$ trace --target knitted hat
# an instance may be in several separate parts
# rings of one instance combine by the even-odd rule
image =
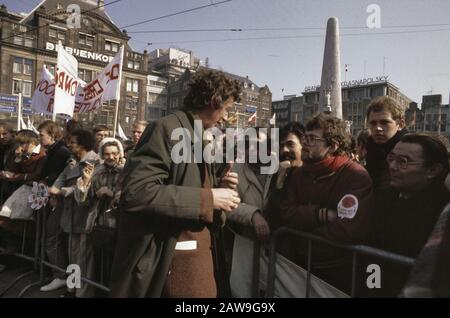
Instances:
[[[99,153],[98,153],[101,159],[102,158],[103,160],[103,146],[107,143],[113,142],[117,144],[118,146],[121,158],[125,157],[124,156],[124,152],[122,143],[117,139],[110,137],[106,137],[100,142],[99,147]]]

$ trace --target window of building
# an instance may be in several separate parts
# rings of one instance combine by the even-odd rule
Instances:
[[[134,68],[135,70],[139,70],[140,68],[140,62],[136,61],[134,63]]]
[[[13,79],[13,92],[11,93],[15,94],[19,94],[21,91],[21,80],[17,79]]]
[[[22,73],[23,63],[23,59],[15,57],[13,63],[13,73],[20,74]]]
[[[130,61],[130,59],[127,63],[127,67],[129,68],[133,68],[133,63],[134,65],[133,61]]]
[[[79,69],[78,72],[78,77],[82,79],[87,83],[91,82],[92,80],[92,71],[90,70],[83,69]]]
[[[32,73],[33,65],[33,61],[31,60],[18,57],[14,57],[13,64],[13,73],[18,74],[31,75]]]
[[[33,39],[29,37],[25,37],[24,40],[24,46],[29,47],[33,47]]]
[[[13,79],[12,92],[15,95],[21,93],[26,97],[31,97],[32,83],[31,81],[27,81],[19,79]]]
[[[126,88],[127,92],[133,92],[138,93],[139,91],[139,80],[135,79],[131,79],[127,78],[126,83]]]
[[[23,96],[27,97],[31,97],[32,86],[32,82],[30,81],[22,81],[22,90]]]
[[[30,75],[32,74],[32,70],[33,62],[31,60],[25,59],[23,61],[24,65],[24,69],[23,67],[24,72],[22,72],[26,75]]]
[[[105,49],[106,51],[117,52],[119,51],[119,43],[106,40],[105,41]]]
[[[65,30],[60,29],[50,28],[49,31],[49,38],[55,40],[61,40],[63,43],[65,40]]]
[[[94,37],[89,35],[80,33],[79,35],[78,42],[81,45],[87,46],[92,48],[94,43]]]

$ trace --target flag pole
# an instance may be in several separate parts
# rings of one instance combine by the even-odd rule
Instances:
[[[124,46],[121,46],[121,59],[119,72],[118,87],[118,93],[116,96],[116,101],[114,117],[113,136],[115,139],[118,123],[118,114],[119,110],[120,94],[121,86],[122,72],[123,64],[124,50]]]
[[[119,103],[120,99],[117,99],[116,101],[114,117],[114,123],[113,134],[113,138],[117,137],[116,136],[116,132],[118,125],[118,117]],[[120,85],[119,88],[120,90]]]
[[[21,91],[18,95],[18,101],[17,118],[17,130],[20,131],[21,129],[21,123],[22,109],[22,95]]]

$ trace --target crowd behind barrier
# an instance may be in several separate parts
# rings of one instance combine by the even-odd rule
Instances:
[[[280,133],[280,168],[274,175],[259,174],[262,163],[223,166],[217,183],[219,187],[232,189],[232,201],[227,207],[227,229],[232,228],[231,239],[235,241],[223,251],[220,244],[213,246],[216,254],[223,253],[227,261],[226,275],[232,289],[219,296],[238,297],[358,297],[400,296],[416,257],[434,245],[438,268],[444,268],[450,258],[440,245],[435,247],[437,232],[444,247],[450,231],[448,222],[441,220],[439,231],[432,231],[450,197],[450,183],[448,147],[434,137],[421,134],[408,134],[389,99],[376,99],[367,114],[371,134],[382,130],[381,126],[391,124],[390,137],[373,135],[368,138],[358,138],[358,152],[341,120],[325,114],[316,115],[304,126],[298,123],[288,125]],[[114,250],[118,256],[116,246],[121,217],[127,216],[138,229],[126,228],[133,239],[140,243],[140,234],[147,234],[148,215],[124,212],[124,180],[131,177],[124,163],[127,157],[135,169],[141,163],[142,157],[159,156],[149,145],[166,146],[166,140],[146,140],[158,129],[145,129],[146,122],[135,122],[132,145],[124,149],[120,140],[108,137],[107,127],[97,127],[94,134],[69,121],[63,134],[56,123],[47,120],[38,127],[40,134],[20,130],[14,138],[12,129],[0,123],[0,183],[1,187],[0,238],[5,246],[2,252],[32,262],[32,269],[21,274],[0,292],[1,297],[21,280],[35,273],[39,273],[39,280],[24,287],[18,296],[22,297],[34,286],[46,284],[41,291],[67,288],[66,297],[107,296],[113,289],[110,284]],[[380,263],[381,287],[367,286],[368,267]],[[254,145],[246,141],[246,153],[259,150],[260,144],[270,138],[257,128],[257,141]],[[48,194],[43,203],[36,198],[36,181],[48,185]],[[200,177],[191,187],[193,191],[199,185],[212,189],[201,192],[213,195],[213,183]],[[211,210],[211,228],[220,233],[223,218],[213,218],[213,209],[205,204],[199,206]],[[11,203],[26,203],[33,193],[31,214]],[[430,265],[426,269],[436,282],[435,271],[445,279],[443,272]],[[171,117],[180,116],[189,124],[188,114],[181,111]],[[193,177],[200,173],[197,165],[189,165]],[[367,171],[360,163],[364,162],[364,148],[367,152]],[[139,193],[142,202],[147,203],[147,193]],[[438,295],[444,295],[446,287],[441,284]],[[159,179],[152,185],[154,190],[161,185]],[[143,174],[135,177],[140,190],[139,178],[145,178]],[[80,272],[81,288],[75,283]],[[141,255],[148,249],[139,245]],[[421,273],[422,268],[415,268],[414,273]],[[204,174],[210,173],[205,163]],[[225,208],[218,211],[223,217]],[[393,192],[389,186],[397,186]],[[49,269],[52,273],[47,282]]]
[[[294,230],[287,228],[279,228],[272,235],[269,242],[264,244],[257,240],[252,240],[251,275],[251,286],[247,286],[247,289],[251,290],[251,295],[246,295],[255,298],[261,298],[286,297],[287,293],[283,293],[276,295],[275,290],[276,288],[275,283],[277,276],[276,266],[278,257],[284,257],[277,253],[277,246],[279,242],[279,238],[283,236],[288,236],[292,238],[300,238],[308,240],[308,249],[305,254],[306,258],[306,275],[305,286],[296,286],[301,289],[305,289],[305,294],[296,293],[298,288],[288,295],[292,297],[301,298],[303,297],[308,298],[311,296],[311,277],[313,277],[311,266],[312,261],[312,242],[318,242],[323,243],[332,247],[352,252],[352,264],[348,271],[351,272],[351,281],[348,281],[348,285],[351,286],[351,297],[357,297],[355,286],[356,282],[357,260],[357,255],[367,255],[372,256],[377,259],[383,259],[395,264],[401,264],[410,267],[414,266],[414,259],[393,253],[387,252],[370,246],[360,245],[345,245],[330,241],[319,236],[304,232]],[[36,234],[34,245],[34,253],[30,255],[25,254],[26,233],[27,227],[24,227],[24,232],[22,238],[22,246],[20,252],[13,255],[33,263],[33,269],[20,275],[15,279],[4,289],[0,293],[0,297],[22,279],[34,273],[39,273],[39,280],[24,287],[18,295],[20,299],[31,287],[45,283],[45,268],[53,269],[62,273],[66,273],[67,268],[61,268],[47,261],[42,247],[45,242],[45,228],[46,215],[41,211],[37,211],[35,222],[34,222]],[[79,278],[85,283],[104,292],[109,293],[109,288],[106,282],[91,280],[83,275]],[[266,256],[264,275],[260,277],[261,255],[268,252],[268,259]],[[277,279],[287,279],[281,284],[288,284],[287,281],[294,278],[286,275]],[[260,284],[263,280],[265,284],[265,288],[261,291]],[[302,268],[293,266],[295,271]],[[101,273],[106,269],[102,267]],[[328,284],[325,288],[330,288]]]

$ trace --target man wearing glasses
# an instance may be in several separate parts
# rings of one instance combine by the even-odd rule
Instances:
[[[294,169],[285,183],[285,197],[280,206],[279,215],[281,226],[285,226],[319,235],[333,241],[345,243],[359,243],[368,238],[369,228],[369,214],[372,202],[372,182],[366,170],[347,156],[351,141],[350,135],[346,131],[346,124],[341,120],[330,115],[320,114],[311,119],[306,125],[306,131],[300,140],[302,147],[301,157],[303,162],[302,166]],[[336,261],[336,250],[315,249],[313,259],[313,273],[315,265],[322,267],[320,273],[316,272],[321,278],[325,279],[335,286],[344,288],[349,285],[344,270],[346,266],[342,263],[327,266],[322,265],[332,260]],[[294,255],[294,261],[301,261],[305,255]],[[300,245],[297,249],[300,254],[307,250]]]
[[[386,191],[383,195],[377,198],[375,215],[373,225],[374,245],[379,248],[406,256],[415,258],[425,244],[438,218],[444,207],[450,200],[450,196],[443,182],[449,171],[449,165],[446,145],[439,138],[423,134],[408,134],[403,136],[386,158],[390,174],[390,191]],[[405,282],[409,269],[385,265],[381,267],[382,273],[381,278],[382,296],[391,297],[397,296]]]

